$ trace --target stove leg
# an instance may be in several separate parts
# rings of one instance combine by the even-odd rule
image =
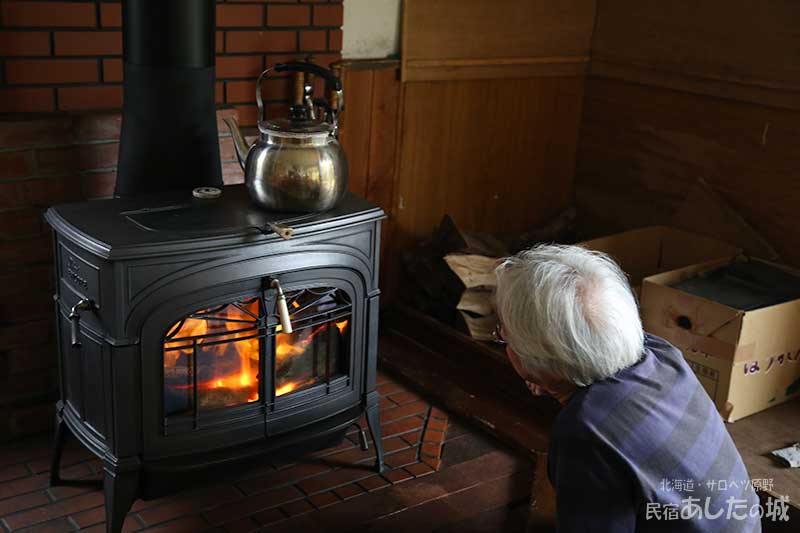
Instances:
[[[121,533],[125,518],[137,496],[139,480],[139,468],[122,470],[117,467],[106,464],[104,468],[104,478],[106,521],[106,533]]]
[[[377,402],[368,407],[366,410],[366,415],[368,428],[373,441],[376,455],[376,468],[379,473],[383,472],[385,468],[383,460],[383,453],[381,437],[381,433],[379,415],[379,406]]]
[[[56,416],[56,423],[54,445],[53,454],[51,462],[50,475],[50,486],[58,486],[63,484],[60,474],[60,465],[65,444],[70,435],[70,431],[60,413]]]

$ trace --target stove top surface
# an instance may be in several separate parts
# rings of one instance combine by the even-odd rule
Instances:
[[[233,243],[252,242],[281,238],[268,228],[273,222],[292,227],[296,236],[320,230],[383,217],[383,210],[365,200],[348,192],[332,210],[320,213],[289,213],[264,210],[252,203],[244,185],[224,186],[222,197],[215,199],[196,199],[187,191],[173,192],[59,205],[49,209],[44,217],[55,230],[104,257],[148,254],[149,250],[166,246],[177,247],[175,251],[188,251],[192,248],[206,247],[213,241],[222,244],[226,241]]]

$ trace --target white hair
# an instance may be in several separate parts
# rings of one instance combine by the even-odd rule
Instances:
[[[576,246],[558,245],[541,245],[508,258],[496,268],[497,286],[496,303],[506,339],[526,370],[534,374],[543,371],[582,386],[604,379],[636,363],[642,357],[644,336],[636,302],[625,274],[608,255]]]

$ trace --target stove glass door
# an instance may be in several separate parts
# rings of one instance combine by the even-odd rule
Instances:
[[[163,340],[163,408],[165,420],[173,420],[172,427],[181,427],[179,420],[193,420],[192,430],[215,422],[219,409],[249,405],[274,405],[276,400],[312,395],[325,395],[347,384],[350,355],[352,304],[347,292],[334,286],[288,290],[285,295],[292,325],[292,333],[283,333],[278,317],[275,291],[271,291],[198,310],[185,316],[170,327]]]
[[[262,303],[260,297],[237,301],[194,312],[174,324],[164,339],[164,410],[166,416],[193,411],[202,411],[259,401],[261,388],[259,383],[261,350],[260,328]]]

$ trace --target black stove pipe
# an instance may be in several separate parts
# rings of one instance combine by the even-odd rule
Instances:
[[[130,196],[143,193],[222,185],[215,98],[215,0],[122,0],[123,32],[124,97],[116,196]]]

